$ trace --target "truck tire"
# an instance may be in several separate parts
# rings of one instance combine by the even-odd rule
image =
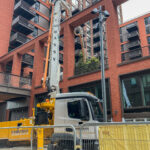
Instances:
[[[50,143],[48,146],[47,150],[60,150],[60,148],[55,146],[54,145]]]

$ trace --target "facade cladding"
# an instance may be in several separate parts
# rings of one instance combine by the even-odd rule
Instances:
[[[123,118],[128,119],[139,118],[137,119],[146,118],[150,115],[150,60],[149,46],[150,42],[150,13],[120,25],[119,24],[122,20],[120,5],[128,0],[104,0],[100,1],[84,0],[69,1],[71,7],[73,16],[65,21],[65,14],[62,14],[60,37],[60,54],[61,74],[60,91],[63,92],[86,91],[94,94],[101,99],[102,98],[101,89],[101,66],[99,61],[100,55],[100,47],[99,28],[97,24],[99,20],[90,12],[95,8],[101,5],[105,7],[105,9],[109,11],[110,16],[104,26],[104,41],[105,65],[106,87],[107,98],[108,120],[121,121]],[[46,52],[49,23],[49,17],[51,13],[50,7],[42,0],[33,1],[23,0],[19,0],[14,2],[7,13],[9,13],[9,19],[12,20],[12,28],[10,31],[11,21],[7,24],[7,30],[10,32],[10,43],[2,46],[3,52],[0,58],[0,72],[3,73],[12,74],[16,76],[24,79],[32,78],[32,82],[28,86],[31,90],[31,94],[27,96],[21,96],[9,94],[11,96],[6,95],[1,98],[1,102],[0,109],[5,117],[0,117],[1,121],[19,119],[15,117],[17,112],[21,112],[20,118],[28,115],[32,116],[32,108],[36,102],[46,90],[41,88],[41,80],[43,76]],[[84,52],[82,49],[80,38],[73,32],[80,27],[82,37]],[[25,83],[20,84],[20,79],[19,81],[18,88],[27,87]],[[2,38],[0,34],[0,39],[7,41],[9,38],[8,36]],[[11,87],[15,86],[13,85],[11,80]],[[119,18],[117,12],[121,13],[120,14]],[[14,13],[12,13],[13,9],[14,6]],[[6,76],[4,81],[6,81]]]

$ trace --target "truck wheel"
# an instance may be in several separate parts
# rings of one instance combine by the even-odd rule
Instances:
[[[47,150],[60,150],[60,148],[53,145],[54,144],[49,144]]]

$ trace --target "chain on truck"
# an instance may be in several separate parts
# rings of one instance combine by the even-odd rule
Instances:
[[[46,63],[45,68],[45,73],[43,79],[43,88],[47,87],[48,91],[45,95],[43,99],[40,99],[36,106],[35,110],[33,113],[33,117],[16,121],[12,121],[4,122],[0,123],[0,127],[12,127],[35,126],[50,125],[71,124],[77,128],[77,135],[76,139],[78,145],[79,144],[80,130],[79,126],[80,126],[84,123],[96,123],[102,121],[102,110],[100,102],[98,98],[88,93],[83,92],[65,93],[59,94],[59,75],[60,77],[59,68],[59,38],[61,15],[61,10],[65,11],[68,16],[71,16],[70,7],[65,0],[57,0],[51,4],[51,11],[52,9],[51,18],[51,22],[49,32],[47,51]],[[54,150],[56,145],[59,150],[68,150],[72,149],[65,141],[66,134],[72,142],[74,137],[69,133],[73,131],[66,129],[65,133],[64,135],[64,131],[57,133],[52,129],[44,129],[44,138],[51,137],[51,141],[48,144],[47,150]],[[27,128],[25,129],[23,128],[19,130],[17,129],[12,129],[1,131],[0,138],[1,140],[5,140],[9,143],[26,142],[24,143],[30,142],[31,139],[27,136],[31,133],[31,129]],[[93,144],[90,149],[93,150],[98,150],[97,144],[98,138],[98,127],[87,127],[86,130],[88,130],[88,134],[82,134],[82,140],[86,144],[90,144],[87,137],[90,136]],[[40,142],[36,149],[40,150],[44,149],[39,146]],[[37,136],[41,136],[37,129]],[[58,136],[60,140],[55,140]],[[65,143],[66,144],[62,144],[61,142]]]

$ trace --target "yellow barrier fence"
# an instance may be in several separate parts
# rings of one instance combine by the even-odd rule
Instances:
[[[146,124],[142,124],[140,125],[110,125],[100,126],[99,129],[99,145],[100,143],[99,149],[102,150],[150,150],[150,125]]]

